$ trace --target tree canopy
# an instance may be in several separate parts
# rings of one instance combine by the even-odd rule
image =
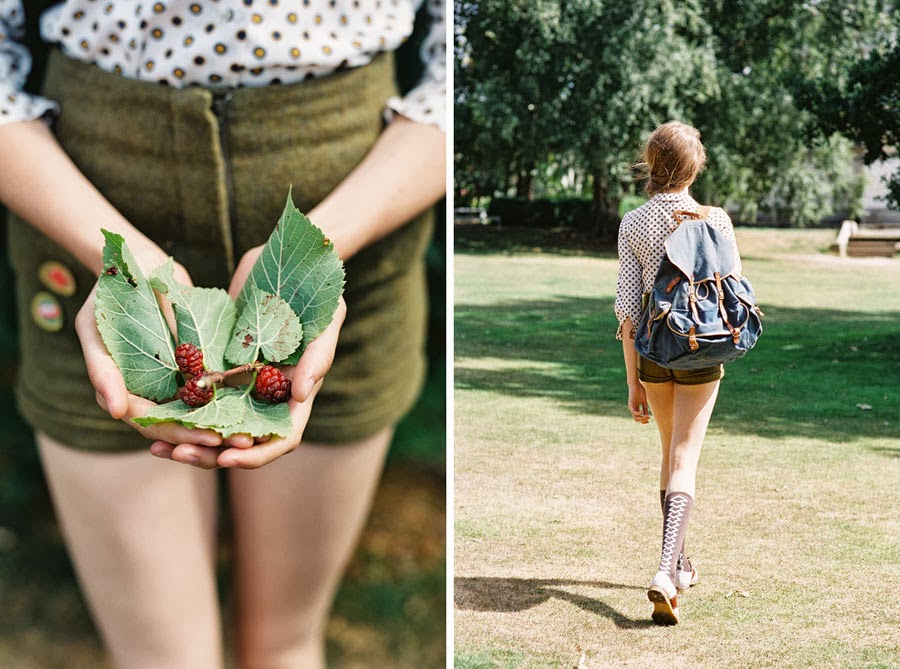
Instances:
[[[457,193],[460,198],[514,192],[524,198],[560,182],[571,193],[592,196],[594,222],[600,231],[615,230],[619,199],[635,189],[629,168],[650,131],[660,123],[676,118],[700,128],[709,157],[709,167],[695,188],[703,200],[727,203],[746,220],[754,220],[761,210],[781,222],[804,225],[842,208],[857,214],[863,183],[854,163],[853,142],[865,144],[867,159],[884,155],[897,138],[897,16],[892,0],[839,1],[835,0],[633,0],[629,3],[598,0],[456,0],[455,74]]]

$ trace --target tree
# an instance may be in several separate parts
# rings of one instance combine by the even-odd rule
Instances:
[[[557,23],[558,6],[556,2],[521,0],[489,0],[478,2],[456,0],[455,5],[456,16],[455,55],[455,156],[461,184],[475,191],[504,189],[512,182],[519,197],[530,197],[536,168],[545,162],[557,142],[556,130],[559,107],[552,41]]]
[[[858,213],[863,183],[848,143],[833,135],[842,128],[821,122],[819,114],[824,105],[811,103],[810,82],[828,82],[843,92],[850,72],[863,56],[862,46],[896,38],[896,27],[883,0],[863,0],[851,3],[834,0],[800,3],[783,0],[756,0],[752,2],[705,1],[707,22],[715,36],[721,96],[697,110],[696,119],[710,150],[709,170],[699,185],[707,200],[727,200],[738,207],[741,218],[755,220],[758,207],[768,208],[775,218],[797,225],[812,223],[839,208]],[[836,96],[831,101],[832,109],[843,108],[843,101]]]
[[[606,237],[616,233],[619,202],[630,180],[629,167],[638,156],[638,149],[654,126],[673,119],[691,122],[691,109],[718,95],[714,52],[697,0],[639,0],[605,3],[588,0],[565,2],[562,19],[561,58],[569,91],[562,116],[571,124],[572,149],[576,162],[591,176],[592,208],[595,231]]]
[[[789,224],[808,224],[837,209],[858,207],[862,183],[847,141],[834,135],[839,131],[870,146],[869,133],[876,133],[879,152],[895,140],[897,127],[896,60],[878,58],[897,43],[897,16],[889,11],[892,0],[811,0],[802,3],[791,0],[637,0],[628,3],[611,0],[489,0],[482,2],[457,0],[457,173],[461,183],[474,183],[483,192],[531,194],[534,180],[563,171],[550,166],[553,161],[586,177],[591,193],[595,229],[608,237],[615,231],[619,198],[633,189],[630,167],[642,143],[656,125],[675,118],[699,127],[709,154],[708,169],[694,189],[707,202],[725,202],[745,220],[754,220],[762,207]],[[843,107],[849,101],[849,109],[833,119],[825,111]],[[880,126],[872,123],[875,108]]]
[[[893,49],[880,45],[867,51],[851,68],[846,81],[824,78],[810,79],[801,83],[800,94],[806,105],[815,111],[815,119],[811,132],[831,133],[839,132],[859,143],[865,148],[864,161],[868,164],[886,158],[900,146],[900,44],[896,43],[895,33]],[[892,208],[900,208],[900,167],[888,180],[888,200]]]

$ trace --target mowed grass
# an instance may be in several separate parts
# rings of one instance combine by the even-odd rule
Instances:
[[[617,261],[612,255],[575,256],[546,253],[456,252],[455,267],[455,662],[465,669],[537,667],[900,667],[900,276],[900,259],[841,259],[825,253],[832,231],[738,230],[746,274],[753,282],[766,315],[764,334],[756,349],[728,367],[700,463],[697,496],[687,543],[702,582],[682,599],[683,623],[672,629],[651,624],[645,588],[658,562],[661,524],[658,496],[659,446],[655,427],[635,424],[627,414],[625,380],[613,309]]]

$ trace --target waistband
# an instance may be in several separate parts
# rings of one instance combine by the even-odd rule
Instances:
[[[57,78],[65,82],[68,92],[80,89],[93,98],[106,98],[121,104],[136,103],[167,106],[202,102],[209,106],[213,100],[227,100],[229,108],[237,113],[268,108],[277,113],[282,105],[287,104],[300,109],[307,116],[316,116],[333,111],[338,111],[358,99],[360,89],[381,85],[385,80],[394,81],[394,53],[388,52],[379,53],[368,65],[339,71],[323,77],[309,78],[300,82],[254,87],[211,87],[193,86],[177,89],[163,84],[124,77],[104,70],[97,66],[71,58],[56,49],[49,54],[48,71],[57,72]]]

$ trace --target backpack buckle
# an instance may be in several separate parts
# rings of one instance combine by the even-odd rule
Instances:
[[[690,281],[689,288],[689,305],[693,315],[696,322],[700,321],[697,305],[697,298],[695,290],[695,285],[693,281],[693,276],[688,280]]]

